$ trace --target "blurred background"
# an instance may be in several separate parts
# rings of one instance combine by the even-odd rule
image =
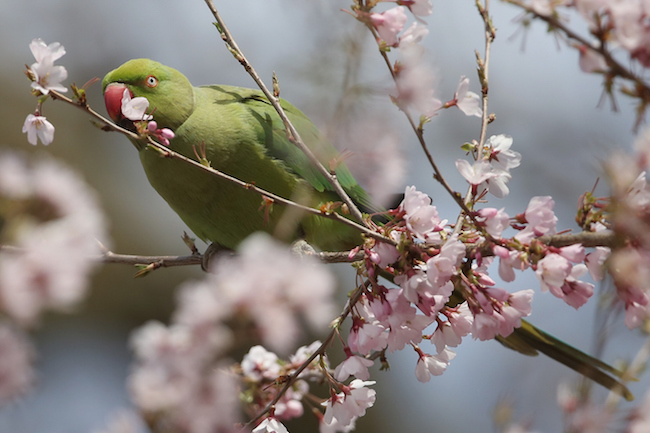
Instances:
[[[34,110],[35,102],[23,73],[24,65],[34,63],[28,46],[33,37],[63,44],[68,52],[59,62],[69,70],[68,85],[99,77],[132,57],[149,57],[180,70],[196,85],[220,83],[251,87],[255,84],[223,46],[204,1],[137,0],[102,2],[74,0],[0,0],[0,147],[37,154],[50,153],[79,171],[96,191],[110,220],[113,252],[153,255],[179,255],[188,253],[180,238],[186,227],[147,182],[134,149],[124,137],[99,131],[82,112],[62,103],[45,103],[44,114],[57,127],[54,143],[47,148],[30,146],[21,130],[26,115]],[[431,172],[406,121],[385,95],[390,89],[389,75],[367,30],[340,9],[350,7],[344,0],[240,0],[214,2],[246,55],[268,84],[274,70],[280,79],[281,95],[302,109],[341,148],[355,152],[348,162],[363,185],[376,191],[403,192],[406,185],[414,185],[432,196],[443,218],[455,219],[457,210],[432,179]],[[491,12],[497,31],[490,68],[490,111],[497,115],[488,133],[513,135],[513,149],[523,154],[522,165],[513,171],[509,197],[490,202],[513,215],[522,212],[532,195],[551,195],[555,198],[559,229],[577,229],[573,220],[579,195],[593,186],[601,172],[600,165],[614,149],[628,149],[633,140],[634,109],[629,100],[618,97],[618,112],[613,112],[607,102],[598,107],[602,91],[600,78],[580,72],[577,53],[557,42],[540,23],[526,30],[516,21],[518,9],[493,1]],[[0,433],[82,433],[100,430],[115,411],[130,406],[124,386],[131,358],[127,342],[130,331],[152,318],[166,321],[174,305],[174,289],[184,280],[202,278],[199,268],[161,269],[143,279],[133,279],[134,269],[124,265],[106,265],[95,277],[89,297],[74,315],[48,315],[33,335],[38,349],[38,386],[28,397],[0,410]],[[578,375],[545,357],[527,358],[491,342],[466,340],[445,374],[422,385],[413,374],[418,356],[408,350],[390,356],[391,371],[373,373],[378,394],[376,405],[358,425],[358,431],[390,432],[395,431],[461,432],[494,430],[492,414],[499,401],[512,402],[516,418],[528,421],[535,430],[551,432],[561,429],[561,414],[554,401],[559,382],[573,383]],[[426,19],[430,32],[423,44],[436,72],[438,98],[451,100],[461,74],[471,78],[471,90],[478,93],[474,49],[483,52],[483,27],[473,1],[434,1],[434,14]],[[596,300],[577,312],[549,294],[540,294],[537,279],[530,273],[519,278],[508,290],[536,289],[531,321],[582,350],[591,351],[597,334]],[[426,126],[425,136],[445,175],[458,191],[466,188],[454,165],[463,143],[478,138],[480,121],[449,109]],[[644,338],[617,325],[603,356],[607,362],[634,357]],[[355,281],[348,266],[335,266],[341,280],[340,303]],[[104,113],[100,84],[88,90],[90,105]],[[630,385],[639,402],[644,395],[648,380]],[[604,196],[608,190],[601,185],[598,191]]]

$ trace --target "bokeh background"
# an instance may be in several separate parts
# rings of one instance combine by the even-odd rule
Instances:
[[[57,128],[54,143],[47,148],[30,146],[21,130],[25,117],[36,105],[22,70],[34,61],[27,46],[34,37],[62,43],[68,52],[58,63],[67,66],[70,83],[82,84],[109,71],[130,58],[149,57],[183,71],[194,84],[255,85],[222,44],[206,5],[200,0],[114,0],[110,2],[72,0],[0,0],[0,147],[36,154],[52,154],[77,169],[97,192],[111,222],[112,251],[136,254],[186,254],[180,235],[186,227],[148,185],[135,151],[123,136],[98,131],[81,111],[60,103],[47,102],[44,113]],[[369,34],[353,18],[339,10],[350,5],[339,0],[216,0],[216,4],[248,59],[269,83],[273,70],[279,76],[282,96],[304,110],[341,147],[355,152],[348,161],[366,187],[399,193],[412,184],[431,195],[445,218],[454,219],[457,211],[437,184],[404,118],[386,97],[391,82]],[[489,128],[491,134],[505,133],[514,136],[514,149],[523,154],[522,165],[513,171],[509,197],[491,203],[513,215],[522,211],[533,195],[553,195],[560,228],[577,228],[573,222],[578,195],[592,188],[601,171],[600,164],[612,151],[629,148],[633,140],[634,105],[621,96],[615,113],[606,102],[599,107],[602,89],[599,78],[579,71],[577,53],[555,40],[540,23],[526,29],[514,19],[520,14],[515,8],[493,1],[491,13],[498,31],[492,52],[489,108],[498,118]],[[150,319],[166,320],[173,308],[174,290],[183,280],[202,277],[198,269],[162,269],[142,279],[133,279],[134,269],[123,265],[107,265],[95,276],[89,297],[74,315],[48,315],[33,335],[38,349],[38,386],[28,397],[0,410],[0,433],[85,433],[99,430],[117,409],[130,407],[124,385],[131,357],[127,342],[130,331]],[[376,405],[359,424],[359,431],[391,432],[396,431],[460,432],[493,430],[492,414],[499,401],[511,402],[516,417],[529,422],[536,431],[560,431],[561,415],[555,404],[556,387],[561,381],[574,382],[578,375],[542,356],[530,359],[505,349],[496,343],[466,340],[445,374],[424,385],[413,376],[417,357],[409,349],[390,356],[391,371],[374,373],[378,395]],[[474,50],[483,51],[483,26],[472,0],[434,1],[434,14],[426,18],[430,32],[424,42],[437,76],[437,93],[443,101],[451,98],[461,75],[470,77],[473,91],[478,92]],[[512,291],[533,287],[537,292],[531,321],[583,350],[591,351],[598,332],[595,300],[577,312],[549,294],[542,294],[532,273],[508,287]],[[426,126],[426,138],[445,175],[459,191],[466,188],[454,165],[463,143],[479,137],[479,120],[448,109]],[[607,361],[634,356],[643,339],[616,324],[603,356]],[[354,280],[348,266],[335,266],[341,280],[341,305]],[[90,105],[104,112],[99,84],[89,90]],[[647,387],[647,380],[630,386],[640,401]],[[382,165],[373,169],[367,162],[379,154]],[[290,431],[302,431],[297,424]]]

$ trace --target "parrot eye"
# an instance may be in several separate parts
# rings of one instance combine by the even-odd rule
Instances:
[[[148,87],[153,88],[157,86],[158,85],[158,81],[157,78],[152,75],[149,75],[146,80],[146,83]]]

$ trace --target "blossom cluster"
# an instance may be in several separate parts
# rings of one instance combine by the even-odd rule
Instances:
[[[431,67],[424,58],[425,50],[420,44],[430,31],[420,17],[431,15],[433,10],[431,0],[400,0],[392,1],[388,0],[384,3],[396,3],[398,5],[382,12],[366,11],[355,8],[356,18],[365,23],[376,31],[378,37],[377,41],[381,50],[399,49],[400,59],[394,66],[394,74],[396,81],[396,88],[391,97],[400,108],[406,110],[411,106],[426,118],[436,115],[440,109],[456,106],[468,116],[482,116],[482,110],[479,106],[480,98],[476,93],[469,91],[469,79],[464,76],[460,78],[458,87],[453,98],[444,103],[435,95],[434,87],[436,78]],[[407,10],[416,18],[409,27],[405,27],[408,21]]]
[[[57,42],[47,45],[41,38],[33,40],[30,44],[30,49],[36,60],[29,69],[32,80],[31,86],[38,95],[48,95],[51,90],[55,91],[64,92],[68,90],[64,87],[60,83],[67,78],[67,70],[62,66],[53,63],[65,54],[65,49],[61,44]],[[41,103],[40,101],[35,112],[28,115],[24,123],[22,131],[28,134],[28,140],[32,145],[36,145],[39,139],[45,146],[52,142],[55,129],[51,122],[41,115]]]
[[[647,19],[650,15],[650,6],[646,2],[634,0],[577,0],[573,1],[563,0],[530,0],[530,8],[541,16],[549,16],[557,14],[557,7],[573,7],[587,23],[592,34],[615,45],[628,51],[633,59],[637,60],[645,67],[650,67],[650,26]],[[588,61],[586,57],[591,55],[591,72],[599,71],[604,72],[608,66],[603,58],[590,47],[584,47],[581,51],[581,62]]]
[[[255,395],[250,407],[259,410],[276,395],[267,387],[291,368],[298,368],[314,350],[314,346],[299,350],[282,369],[277,356],[260,346],[254,346],[243,360],[239,372],[230,368],[229,355],[256,340],[280,353],[287,353],[301,337],[302,323],[306,322],[315,330],[321,329],[329,323],[334,314],[333,294],[335,285],[333,277],[324,265],[309,257],[297,257],[265,234],[255,234],[240,245],[237,256],[224,255],[215,259],[213,267],[205,280],[189,283],[180,288],[177,308],[171,324],[167,326],[159,322],[149,322],[137,331],[131,341],[137,360],[129,379],[129,387],[134,401],[143,412],[190,431],[211,431],[222,429],[226,431],[239,421],[238,393]],[[288,419],[302,414],[302,390],[305,386],[300,380],[275,406],[275,418]]]
[[[502,198],[509,194],[509,189],[506,184],[511,178],[510,170],[519,166],[521,161],[521,155],[517,152],[510,150],[513,142],[512,137],[501,134],[497,136],[492,136],[486,140],[481,149],[477,149],[479,156],[472,166],[468,161],[462,159],[456,160],[456,168],[472,187],[472,194],[477,197],[482,195],[486,191],[499,198]]]
[[[0,310],[5,317],[0,323],[0,335],[2,351],[0,369],[0,404],[24,391],[31,382],[32,349],[19,328],[30,328],[38,324],[40,316],[46,310],[68,311],[85,296],[91,272],[98,266],[95,257],[100,253],[99,239],[106,242],[106,223],[94,194],[75,172],[50,159],[29,163],[19,154],[2,153],[0,160],[0,244],[12,245],[13,249],[0,251]]]
[[[366,269],[373,282],[372,289],[363,295],[354,307],[352,325],[345,350],[358,373],[366,377],[366,365],[357,357],[399,350],[410,344],[417,352],[416,378],[427,382],[431,375],[441,375],[455,355],[451,348],[456,347],[470,333],[475,339],[486,340],[510,335],[531,312],[532,288],[511,293],[499,287],[489,275],[489,266],[495,260],[499,260],[498,272],[501,279],[509,283],[516,278],[515,270],[522,271],[531,268],[539,279],[541,291],[548,291],[575,308],[582,306],[593,294],[593,284],[579,279],[590,271],[594,280],[602,279],[602,268],[608,253],[607,249],[601,248],[589,253],[579,244],[562,247],[549,246],[538,239],[543,236],[555,234],[557,219],[552,211],[554,203],[550,197],[533,197],[524,212],[511,219],[503,209],[481,208],[465,219],[461,234],[455,233],[431,203],[431,198],[412,187],[406,187],[404,201],[391,213],[394,219],[379,230],[396,242],[397,246],[372,240],[366,244]],[[520,156],[509,149],[513,139],[503,136],[493,136],[488,141],[484,172],[509,169],[519,164]],[[482,197],[489,188],[490,177],[469,177],[475,197]],[[382,272],[393,274],[397,288],[389,288],[378,283],[375,276]],[[420,347],[423,337],[431,341],[436,349],[435,354],[428,354]],[[517,233],[510,238],[502,237],[505,229],[514,229]],[[483,245],[483,252],[467,247],[468,243]],[[470,165],[458,163],[461,173]],[[426,331],[431,324],[433,331]]]
[[[301,347],[286,361],[280,360],[277,355],[259,346],[252,347],[241,363],[240,369],[246,388],[243,393],[251,403],[248,408],[252,415],[257,414],[275,398],[277,401],[268,416],[252,431],[256,433],[269,432],[287,432],[281,422],[296,417],[302,416],[304,411],[303,402],[320,402],[319,407],[313,407],[312,413],[317,414],[321,433],[341,431],[349,431],[354,428],[356,419],[362,416],[375,403],[375,391],[367,387],[376,382],[354,379],[347,385],[342,382],[348,378],[338,368],[333,377],[325,355],[312,356],[323,347],[321,342],[317,341],[310,345]],[[329,382],[330,397],[326,399],[320,398],[310,393],[310,382]],[[299,368],[302,369],[288,391],[277,400],[277,394],[282,384],[277,382],[279,378],[296,374]]]
[[[638,105],[635,128],[641,125],[649,103],[648,86],[643,69],[650,67],[650,5],[647,1],[635,0],[516,0],[509,3],[519,6],[528,12],[521,16],[523,25],[527,26],[533,18],[546,22],[550,31],[556,32],[560,40],[565,40],[570,48],[576,49],[579,55],[579,67],[583,72],[602,74],[604,91],[610,98],[614,109],[616,105],[614,90],[619,90],[623,94],[637,99]],[[570,27],[569,17],[580,17],[583,22]],[[588,29],[589,35],[581,35],[583,26]],[[617,79],[623,83],[615,83]]]
[[[65,49],[58,41],[47,45],[41,38],[33,40],[30,44],[30,49],[36,60],[27,70],[27,75],[32,81],[31,85],[33,92],[39,99],[35,112],[28,115],[23,124],[22,132],[27,134],[28,142],[33,145],[37,145],[39,139],[45,145],[51,144],[54,138],[55,127],[42,113],[42,106],[51,91],[66,92],[67,88],[60,83],[67,78],[68,73],[64,66],[54,65],[55,61],[61,58],[65,53]],[[149,135],[164,145],[169,146],[169,140],[174,139],[174,132],[168,128],[159,128],[152,115],[147,113],[149,106],[149,101],[143,97],[133,98],[129,90],[125,89],[122,96],[120,110],[123,117],[133,122],[143,123],[141,128],[136,128],[141,135]]]

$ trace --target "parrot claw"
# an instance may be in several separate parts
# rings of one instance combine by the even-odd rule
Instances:
[[[204,272],[209,272],[210,264],[213,257],[219,252],[228,250],[230,250],[217,243],[211,243],[206,249],[202,256],[201,263],[201,267]]]
[[[290,249],[292,253],[300,257],[312,255],[312,256],[317,254],[316,250],[308,243],[302,239],[294,241],[291,245]]]

